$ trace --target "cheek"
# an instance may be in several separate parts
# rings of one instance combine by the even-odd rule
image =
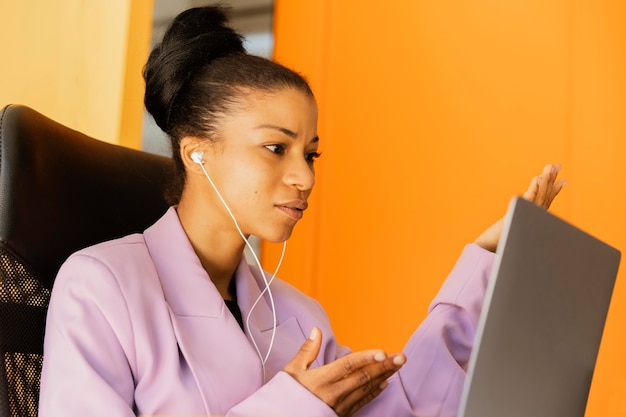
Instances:
[[[272,164],[265,163],[254,158],[241,158],[237,160],[231,160],[223,164],[220,168],[220,175],[224,194],[229,196],[229,201],[238,204],[248,205],[270,199],[276,194],[281,182],[281,176],[279,167]]]
[[[253,169],[249,168],[241,169],[236,171],[232,171],[226,182],[231,190],[230,194],[243,204],[257,202],[271,195],[276,182],[275,183],[276,174],[268,175],[268,173]]]

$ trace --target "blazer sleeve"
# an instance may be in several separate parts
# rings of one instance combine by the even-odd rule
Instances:
[[[429,314],[410,338],[404,350],[407,357],[407,362],[398,373],[391,377],[389,386],[373,401],[357,412],[357,416],[381,416],[456,417],[460,401],[468,363],[485,294],[495,255],[473,243],[465,247],[456,264],[429,307]]]
[[[232,408],[225,416],[231,417],[238,416],[264,416],[291,417],[295,416],[304,417],[337,417],[335,411],[285,372],[281,371],[252,395]]]
[[[64,264],[57,277],[48,310],[44,343],[44,362],[42,371],[39,413],[39,417],[98,416],[134,417],[133,403],[134,383],[128,352],[132,350],[132,341],[123,336],[133,334],[123,296],[116,282],[103,264],[87,256],[80,256]],[[96,331],[84,331],[85,328],[99,329]]]

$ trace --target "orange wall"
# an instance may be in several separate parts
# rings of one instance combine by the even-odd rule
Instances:
[[[626,247],[626,225],[620,214],[626,212],[626,164],[620,163],[626,156],[626,25],[626,4],[620,0],[495,1],[441,0],[436,2],[400,0],[380,6],[380,2],[361,1],[358,6],[330,0],[275,1],[275,59],[302,72],[312,82],[320,107],[319,131],[322,151],[312,205],[290,241],[280,275],[316,298],[326,307],[341,342],[354,348],[379,347],[397,351],[425,315],[427,306],[464,246],[505,211],[510,197],[525,190],[529,180],[548,162],[561,162],[568,185],[553,207],[553,212],[622,250]],[[587,417],[626,416],[626,357],[622,353],[626,341],[619,323],[626,318],[625,268],[621,268],[590,396]],[[263,263],[271,271],[281,247],[263,243]]]

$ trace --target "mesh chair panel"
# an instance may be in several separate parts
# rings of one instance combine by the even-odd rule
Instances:
[[[0,409],[7,416],[37,417],[38,400],[40,389],[40,377],[43,359],[42,348],[46,309],[50,298],[50,290],[42,286],[40,282],[32,276],[24,265],[7,251],[0,248],[0,350],[4,363],[4,368],[1,376],[4,380],[0,387]]]

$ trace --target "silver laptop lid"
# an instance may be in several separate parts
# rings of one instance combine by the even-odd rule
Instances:
[[[461,401],[459,417],[583,417],[601,338],[620,260],[619,251],[524,199],[517,197],[511,201],[477,329],[476,340],[468,366],[468,373]]]

